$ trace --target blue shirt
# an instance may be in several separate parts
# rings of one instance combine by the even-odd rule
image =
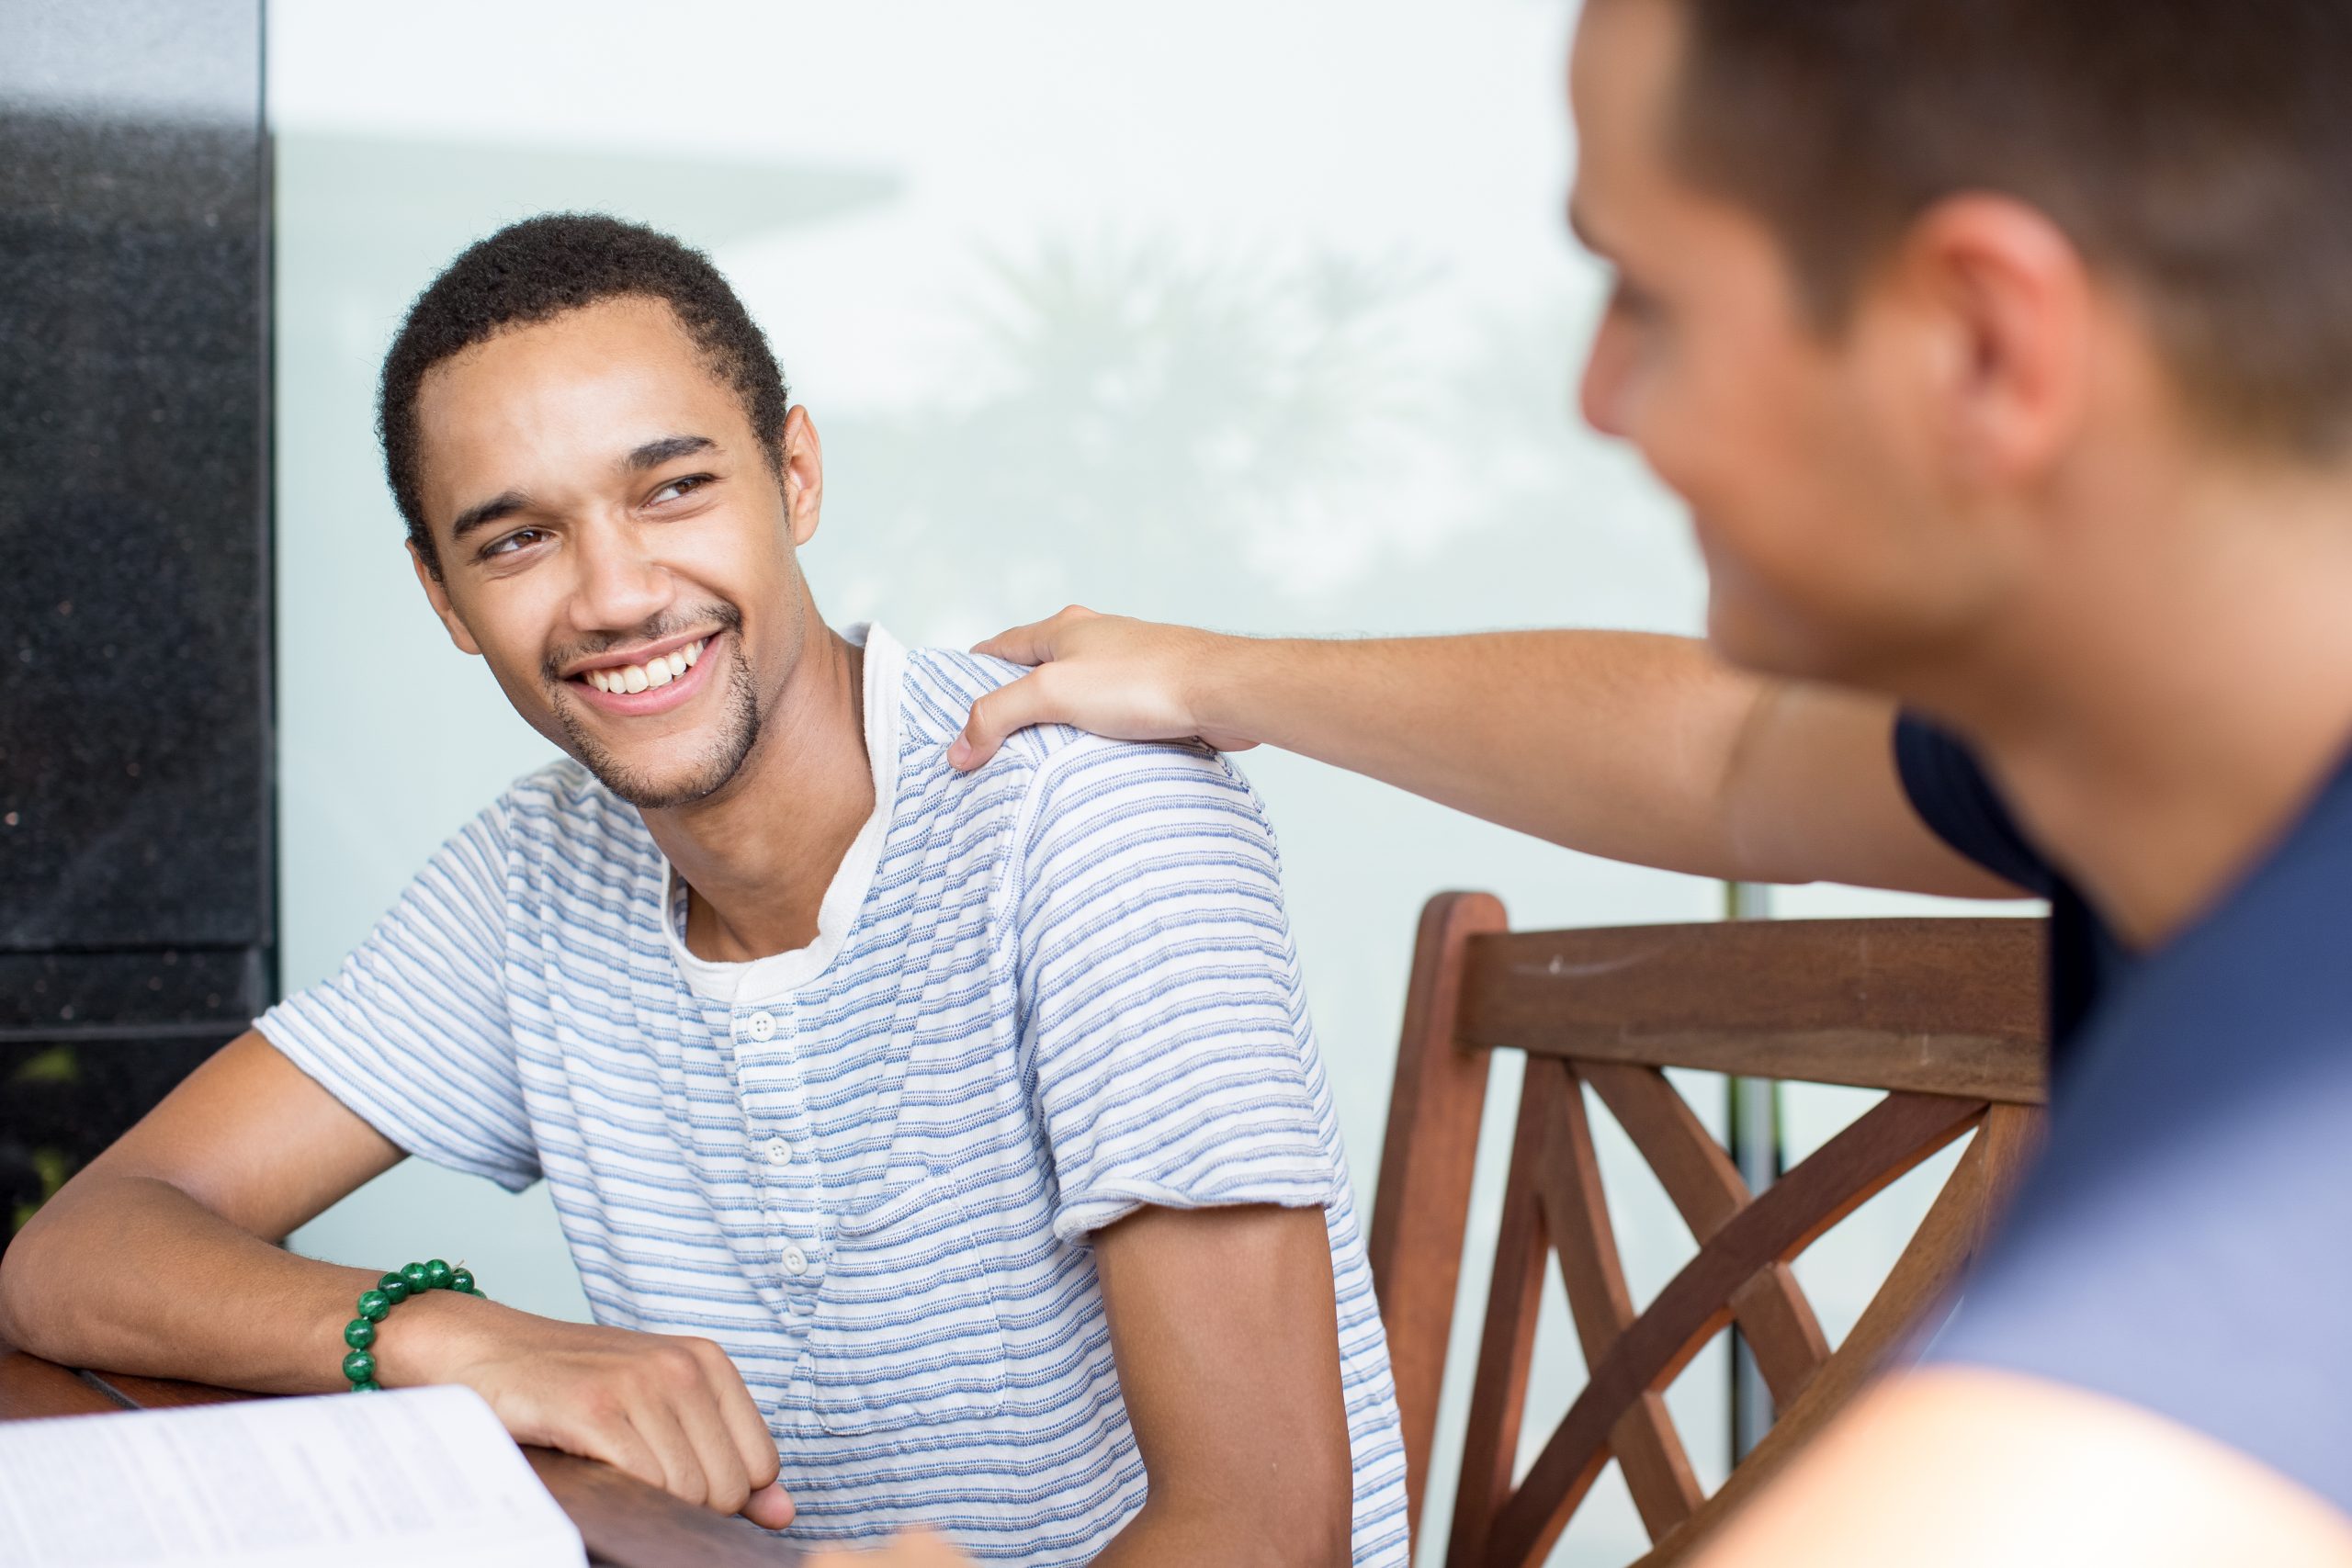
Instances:
[[[1280,891],[1278,851],[1256,794],[1223,757],[1199,747],[1125,745],[1057,728],[1024,731],[978,773],[958,773],[944,756],[974,699],[1019,671],[958,652],[902,649],[879,629],[865,635],[865,728],[877,806],[823,894],[815,943],[746,964],[700,960],[683,942],[684,890],[638,814],[569,760],[524,778],[447,844],[335,976],[275,1008],[258,1025],[278,1049],[405,1151],[517,1188],[545,1178],[597,1320],[630,1329],[707,1337],[726,1348],[766,1416],[800,1513],[790,1533],[811,1541],[868,1542],[914,1523],[942,1529],[978,1559],[1040,1566],[1088,1562],[1143,1503],[1147,1480],[1122,1397],[1089,1238],[1137,1208],[1268,1204],[1321,1209],[1329,1234],[1354,1485],[1354,1562],[1399,1568],[1407,1560],[1403,1454],[1383,1334],[1345,1163]]]
[[[2049,1143],[1928,1359],[2029,1373],[2128,1401],[2224,1441],[2352,1512],[2352,963],[2346,963],[2346,910],[2352,903],[2352,763],[2331,775],[2295,823],[2194,921],[2153,952],[2133,955],[2023,834],[1965,747],[1928,724],[1905,717],[1894,742],[1904,784],[1919,814],[1959,852],[2052,901],[2053,1063]]]

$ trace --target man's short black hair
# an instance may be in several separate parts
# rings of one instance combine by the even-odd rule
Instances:
[[[2310,457],[2335,457],[2352,443],[2352,4],[2345,0],[1678,0],[1690,28],[1675,116],[1679,162],[1702,183],[1757,210],[1782,241],[1825,327],[1840,323],[1862,283],[1912,222],[1939,198],[1969,190],[2009,194],[2063,226],[2090,264],[2134,292],[2191,407],[2228,433]]]
[[[711,370],[737,392],[753,431],[779,470],[788,392],[780,368],[761,330],[707,255],[655,230],[605,215],[558,212],[518,221],[469,246],[415,299],[385,359],[379,389],[379,425],[388,479],[415,547],[436,578],[441,574],[437,552],[419,491],[416,400],[421,381],[432,367],[514,326],[545,321],[562,313],[609,299],[638,297],[665,302],[704,355]]]

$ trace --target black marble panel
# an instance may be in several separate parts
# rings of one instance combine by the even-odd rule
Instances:
[[[266,176],[260,111],[258,13],[254,0],[2,0],[12,34],[45,40],[29,65],[0,70],[0,951],[267,943],[268,937]],[[146,36],[198,57],[179,62],[203,82],[194,100],[156,97],[169,73],[141,47]],[[125,102],[107,96],[118,77],[134,92]],[[89,49],[77,77],[67,45]]]
[[[262,119],[260,0],[0,0],[0,1224],[18,1218],[267,1003],[272,985],[268,429],[267,154]]]

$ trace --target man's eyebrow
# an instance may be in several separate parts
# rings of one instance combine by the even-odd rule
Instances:
[[[717,444],[708,437],[692,434],[677,434],[660,438],[645,443],[629,453],[622,459],[623,466],[632,471],[645,471],[681,457],[704,451],[716,449]]]
[[[510,491],[473,507],[459,514],[452,525],[451,543],[461,543],[468,535],[514,513],[528,510],[531,504],[527,497],[519,491]]]

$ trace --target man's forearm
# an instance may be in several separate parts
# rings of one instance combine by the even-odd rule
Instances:
[[[171,1184],[147,1177],[123,1176],[62,1192],[31,1220],[0,1263],[0,1332],[28,1350],[64,1363],[121,1372],[174,1377],[266,1393],[318,1393],[342,1390],[343,1327],[354,1315],[356,1299],[381,1273],[299,1258],[230,1224]],[[374,1346],[383,1382],[407,1383],[432,1381],[432,1351],[457,1316],[491,1304],[435,1292],[404,1303],[384,1325]]]
[[[1351,641],[1215,638],[1200,664],[1193,696],[1205,727],[1293,750],[1586,852],[1708,875],[1741,878],[1760,869],[1734,834],[1725,802],[1747,732],[1773,689],[1762,680],[1727,667],[1694,639],[1624,632],[1533,631],[1453,637]]]

